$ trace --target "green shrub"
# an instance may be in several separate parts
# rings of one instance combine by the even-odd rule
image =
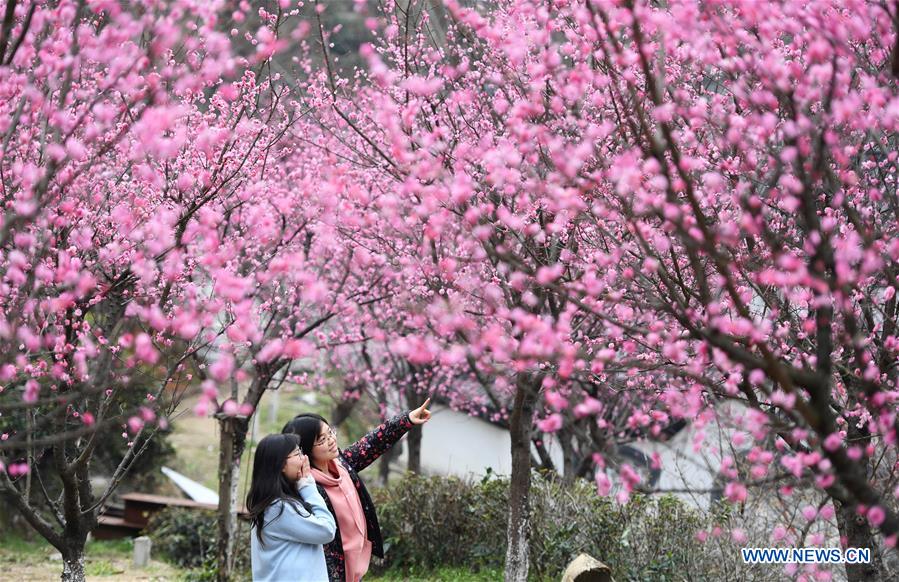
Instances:
[[[531,491],[532,507],[529,546],[532,579],[556,581],[572,559],[584,551],[609,565],[616,580],[680,580],[689,578],[693,557],[705,551],[693,537],[703,523],[702,515],[688,508],[673,497],[636,497],[625,507],[596,495],[595,487],[585,481],[569,485],[534,474]],[[380,520],[385,536],[385,558],[374,571],[420,572],[435,568],[464,566],[474,571],[494,571],[502,567],[505,556],[508,480],[489,477],[478,483],[453,478],[408,476],[391,487],[374,492]]]
[[[216,515],[214,511],[180,508],[166,508],[152,518],[148,527],[148,533],[153,541],[153,546],[167,561],[184,568],[192,569],[186,578],[190,580],[199,580],[214,579],[217,532]],[[235,570],[238,579],[250,579],[250,553],[249,524],[240,519],[235,542],[236,555]]]
[[[508,487],[506,483],[495,480],[477,487],[457,478],[429,478],[407,475],[403,480],[390,488],[376,491],[379,519],[385,534],[386,565],[396,565],[407,569],[415,567],[428,569],[443,566],[470,566],[476,569],[502,565],[505,545],[505,522]],[[464,540],[468,543],[455,543]]]
[[[165,509],[153,517],[147,529],[153,542],[153,546],[167,560],[181,567],[190,568],[201,566],[209,555],[215,555],[216,531],[215,513],[208,511],[172,507]]]

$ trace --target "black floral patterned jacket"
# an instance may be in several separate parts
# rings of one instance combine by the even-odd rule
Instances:
[[[359,495],[367,527],[367,536],[372,544],[372,554],[383,559],[383,540],[375,509],[371,498],[357,472],[366,468],[394,445],[413,425],[407,413],[394,417],[384,422],[355,443],[341,451],[336,461],[341,463],[347,471]],[[339,526],[332,542],[324,545],[324,550],[329,578],[329,582],[344,582],[346,577],[345,570],[345,560]],[[330,499],[321,485],[316,485],[330,511],[334,514]]]

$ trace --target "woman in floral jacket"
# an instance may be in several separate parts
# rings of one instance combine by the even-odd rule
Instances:
[[[334,431],[324,417],[309,413],[299,415],[285,425],[282,432],[300,435],[302,451],[312,462],[312,475],[321,494],[337,522],[337,531],[333,541],[324,546],[329,582],[359,582],[368,569],[371,555],[383,557],[383,541],[373,502],[357,473],[367,467],[388,450],[413,426],[424,424],[432,416],[427,409],[429,398],[422,406],[410,412],[391,418],[342,451],[338,448]]]

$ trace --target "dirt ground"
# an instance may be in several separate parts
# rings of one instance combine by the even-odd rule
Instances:
[[[88,581],[121,582],[141,581],[174,582],[180,578],[182,571],[164,562],[152,560],[146,568],[135,568],[131,562],[130,556],[119,553],[103,552],[92,552],[89,548],[86,563],[86,577]],[[3,580],[20,582],[59,581],[62,570],[62,562],[57,552],[51,547],[23,551],[17,551],[5,548],[0,549],[0,570]]]

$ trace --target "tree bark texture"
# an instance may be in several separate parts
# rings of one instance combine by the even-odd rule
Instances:
[[[529,377],[523,375],[518,378],[510,421],[510,428],[512,465],[509,495],[509,515],[507,525],[507,547],[504,577],[506,582],[527,582],[529,568],[528,539],[530,520],[531,450],[532,422],[539,384]]]

